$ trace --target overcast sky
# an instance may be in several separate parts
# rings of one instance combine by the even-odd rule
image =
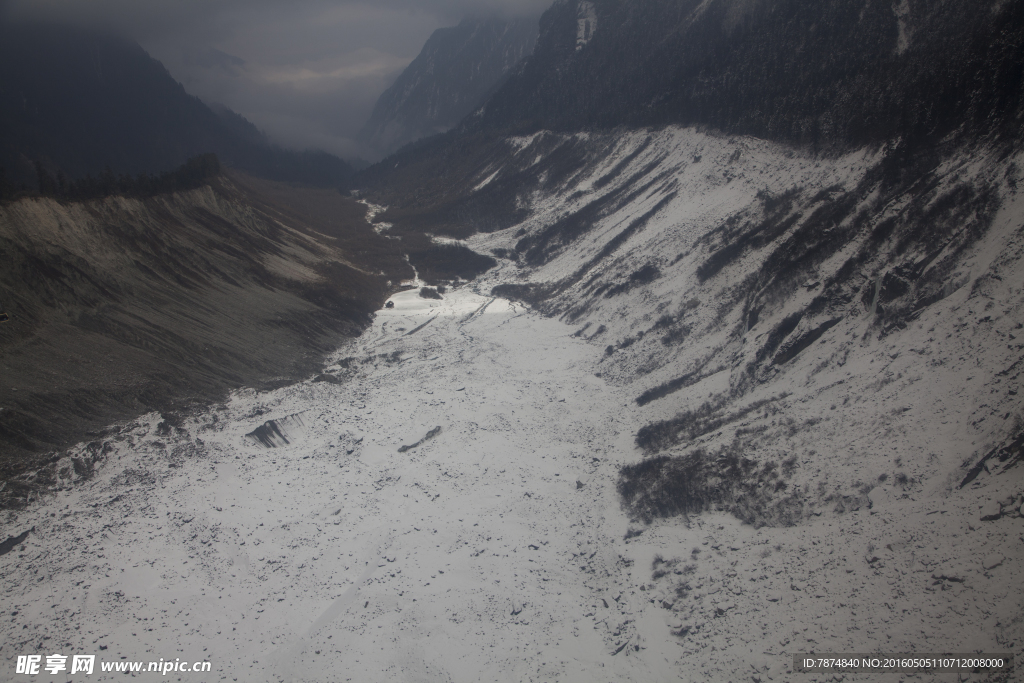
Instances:
[[[211,103],[220,102],[249,118],[275,141],[288,147],[325,149],[345,157],[365,154],[353,139],[366,120],[378,96],[416,56],[431,33],[438,28],[457,24],[465,15],[539,16],[552,0],[266,0],[7,0],[6,4],[13,17],[45,18],[111,27],[138,41],[151,55],[160,60],[188,91]]]

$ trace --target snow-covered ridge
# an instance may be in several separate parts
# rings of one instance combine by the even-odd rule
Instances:
[[[788,626],[770,615],[796,608],[802,619],[820,625],[851,588],[827,567],[858,573],[865,565],[900,588],[880,590],[892,599],[859,614],[872,626],[882,613],[885,636],[909,652],[938,635],[916,626],[944,567],[971,586],[961,597],[946,596],[951,609],[972,626],[972,644],[1003,648],[1020,637],[1007,612],[991,630],[979,627],[1003,599],[1019,605],[1020,591],[1004,592],[997,571],[1015,577],[1024,552],[1017,533],[1024,494],[1019,441],[1023,429],[1020,366],[1024,363],[1024,206],[1018,192],[1020,156],[980,145],[948,153],[919,183],[902,186],[886,175],[885,151],[861,151],[834,159],[814,156],[754,139],[709,135],[689,129],[638,131],[593,140],[592,153],[573,151],[583,161],[554,184],[544,175],[547,157],[578,143],[572,135],[553,143],[550,135],[515,141],[517,159],[542,154],[527,221],[469,244],[515,255],[486,281],[536,304],[606,351],[596,371],[638,405],[637,445],[649,455],[670,455],[669,464],[636,469],[623,480],[634,514],[649,519],[663,514],[673,467],[693,478],[699,500],[679,501],[677,510],[725,509],[756,526],[797,525],[799,532],[773,532],[778,538],[816,538],[817,520],[855,538],[839,560],[812,553],[806,578],[817,586],[819,602],[764,607],[753,594],[725,609],[767,611],[766,634]],[[678,615],[685,650],[695,656],[740,625],[706,620],[714,600],[676,599],[678,586],[697,583],[661,578],[656,587],[669,610]],[[659,522],[655,535],[686,563],[688,534],[677,522]],[[847,652],[859,640],[827,625],[814,642]],[[779,640],[775,652],[803,636],[799,630]],[[984,600],[985,610],[963,612],[967,601]],[[835,624],[860,623],[846,610]],[[787,603],[790,593],[770,595],[771,603]],[[822,571],[830,589],[808,577]],[[749,463],[741,476],[727,463]],[[940,511],[946,522],[937,525],[927,517]]]
[[[880,153],[859,152],[838,158],[812,157],[758,140],[705,135],[687,128],[658,132],[638,131],[617,137],[562,184],[532,192],[530,218],[517,227],[470,240],[477,250],[504,249],[518,253],[520,259],[487,276],[490,283],[526,283],[546,293],[541,307],[578,327],[579,334],[608,347],[601,375],[641,395],[689,372],[710,387],[712,396],[726,389],[746,400],[750,373],[756,371],[755,394],[798,381],[808,387],[828,385],[849,354],[900,353],[905,344],[920,349],[922,321],[968,310],[1004,307],[1004,318],[975,343],[1011,335],[1019,290],[993,288],[993,283],[1011,281],[1019,265],[1021,207],[1017,192],[1013,157],[996,162],[999,150],[975,149],[953,156],[931,174],[931,187],[925,195],[887,192],[878,175]],[[650,401],[651,418],[663,419],[707,401],[708,391],[672,391],[671,399]],[[815,233],[806,232],[826,220],[820,231],[838,237],[782,274],[778,262]],[[986,356],[987,377],[975,377],[978,389],[1005,381],[993,375],[1018,360],[1019,349],[993,344]],[[1014,387],[1006,387],[997,406],[987,402],[989,415],[1020,414]],[[795,345],[823,323],[838,319],[809,351]],[[987,442],[1012,435],[1014,421],[981,430]],[[934,239],[914,237],[915,216],[928,214]],[[937,270],[944,274],[935,285],[921,283]],[[517,156],[530,156],[530,147],[519,142]],[[981,298],[980,291],[998,292],[998,298]],[[949,465],[973,456],[962,452]],[[953,210],[958,196],[963,210]],[[709,372],[721,366],[730,372]]]

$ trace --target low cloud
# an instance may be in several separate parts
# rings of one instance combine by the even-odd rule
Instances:
[[[186,89],[209,103],[221,103],[244,115],[266,131],[273,141],[291,147],[323,149],[349,157],[363,153],[353,139],[368,117],[377,98],[419,52],[427,38],[437,28],[454,25],[467,15],[536,16],[550,4],[550,0],[303,0],[286,3],[268,0],[10,0],[0,9],[8,18],[58,21],[111,29],[134,39],[163,64]]]

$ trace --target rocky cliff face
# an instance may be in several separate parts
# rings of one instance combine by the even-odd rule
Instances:
[[[412,141],[448,130],[479,106],[483,100],[511,71],[518,63],[532,52],[537,36],[536,19],[499,20],[469,18],[454,27],[437,30],[428,40],[420,54],[381,97],[361,134],[363,140],[385,155]]]

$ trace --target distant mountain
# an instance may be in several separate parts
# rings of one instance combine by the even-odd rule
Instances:
[[[270,146],[271,144],[266,134],[250,121],[240,114],[221,104],[214,104],[210,107],[218,116],[223,124],[237,137],[259,146]]]
[[[58,25],[0,23],[0,164],[15,181],[31,183],[35,176],[34,163],[42,163],[52,174],[60,170],[70,177],[100,173],[106,166],[116,173],[158,172],[177,167],[192,156],[213,151],[226,164],[265,178],[323,186],[337,186],[345,183],[353,171],[345,161],[323,152],[294,152],[275,147],[249,121],[229,110],[215,111],[183,89],[159,62],[148,55],[139,45],[116,36]]]
[[[520,19],[512,20],[467,18],[455,27],[439,29],[431,35],[420,54],[379,99],[369,120],[361,133],[361,138],[382,153],[390,153],[405,144],[421,138],[448,130],[473,111],[515,65],[532,52],[538,35],[537,19]]]

